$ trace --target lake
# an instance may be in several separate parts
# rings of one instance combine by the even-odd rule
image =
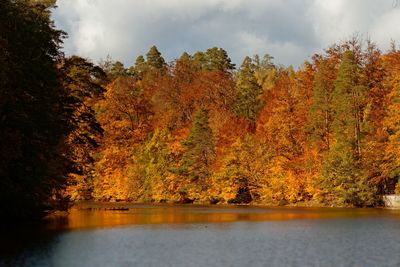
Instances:
[[[52,218],[39,225],[33,224],[2,226],[0,246],[0,266],[176,266],[347,266],[400,266],[400,210],[372,209],[302,208],[273,208],[242,206],[160,205],[152,205],[124,204],[125,210],[116,210],[121,204],[111,204],[83,205],[72,209],[68,217]]]

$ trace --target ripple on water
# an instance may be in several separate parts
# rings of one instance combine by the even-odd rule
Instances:
[[[9,241],[14,235],[14,240],[6,253],[3,249],[0,265],[41,266],[223,266],[400,266],[400,214],[381,210],[347,210],[289,209],[228,208],[224,209],[205,207],[197,208],[161,207],[149,209],[144,207],[126,212],[78,211],[85,213],[77,222],[65,222],[57,227],[52,223],[49,228],[26,228],[18,234],[10,232],[6,236]],[[6,242],[1,241],[4,248]],[[83,225],[86,219],[88,225]]]

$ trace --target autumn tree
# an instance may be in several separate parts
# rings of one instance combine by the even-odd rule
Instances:
[[[300,95],[305,98],[306,96],[305,92],[300,93],[296,86],[294,72],[290,69],[281,69],[275,85],[266,95],[266,100],[264,108],[261,110],[257,126],[257,134],[267,143],[272,147],[274,147],[279,154],[291,160],[293,160],[302,154],[302,141],[304,141],[303,132],[304,125],[306,122],[304,117],[300,113],[301,104],[307,101],[300,101]]]
[[[364,122],[365,141],[362,160],[369,178],[374,185],[378,187],[378,194],[383,194],[392,191],[394,186],[393,181],[387,173],[385,168],[386,162],[385,152],[387,145],[388,134],[386,126],[384,125],[385,117],[390,116],[388,112],[389,99],[388,95],[391,90],[390,82],[390,71],[385,68],[385,64],[381,52],[374,43],[368,41],[363,57],[363,62],[362,79],[363,83],[367,89],[364,112]]]
[[[126,70],[123,63],[119,61],[114,61],[109,55],[104,59],[100,60],[99,65],[99,66],[107,75],[108,79],[112,81],[113,80],[121,76],[127,75],[130,71]]]
[[[324,54],[314,56],[312,62],[306,62],[297,70],[275,66],[270,55],[246,57],[240,69],[236,72],[225,50],[216,47],[190,55],[186,53],[167,65],[156,48],[150,49],[146,59],[140,56],[126,74],[119,75],[109,86],[104,99],[96,106],[97,117],[105,131],[96,165],[95,198],[105,200],[212,202],[287,204],[316,200],[325,204],[363,206],[378,204],[379,194],[393,191],[393,183],[398,177],[396,122],[397,67],[395,51],[383,56],[371,43],[363,51],[360,39],[354,38],[346,42],[329,47]]]
[[[384,119],[383,124],[386,133],[388,137],[385,143],[386,146],[384,150],[384,159],[380,166],[382,173],[382,175],[378,181],[383,192],[386,193],[400,192],[400,185],[399,181],[400,173],[400,141],[399,143],[400,137],[400,83],[400,51],[394,51],[383,57],[385,71],[388,75],[384,84],[389,92],[387,98],[388,102],[387,109],[387,115]]]
[[[211,194],[214,195],[214,199],[231,203],[249,203],[253,201],[266,201],[270,203],[275,196],[272,196],[270,191],[272,184],[280,181],[282,187],[284,179],[271,169],[271,165],[273,160],[273,151],[264,144],[263,144],[253,135],[248,134],[242,138],[238,138],[230,147],[230,151],[223,160],[223,164],[220,172],[216,174],[213,182],[217,188],[213,192],[211,189]],[[281,187],[276,193],[281,193]]]
[[[98,114],[97,119],[104,130],[104,136],[101,141],[101,146],[98,151],[98,159],[95,165],[96,171],[94,181],[94,186],[93,195],[96,200],[125,200],[129,199],[132,192],[131,188],[128,184],[132,175],[130,173],[132,169],[130,168],[134,163],[132,156],[132,151],[135,147],[144,143],[150,131],[150,117],[152,113],[150,107],[149,100],[145,95],[142,89],[132,77],[123,76],[118,78],[108,85],[104,99],[97,103],[96,108]]]
[[[137,188],[131,188],[132,192],[136,193],[141,200],[145,201],[155,201],[160,202],[174,199],[179,200],[179,198],[175,196],[177,186],[173,182],[177,182],[171,171],[175,163],[175,156],[170,146],[173,140],[171,134],[166,130],[156,129],[152,135],[143,146],[137,147],[134,152],[134,162],[133,171],[129,179],[135,179],[139,181],[141,190]],[[128,185],[136,185],[135,181],[131,181]],[[138,195],[136,191],[140,191]]]
[[[202,107],[204,107],[211,111],[218,110],[219,113],[215,112],[210,113],[213,120],[214,115],[221,114],[225,115],[230,109],[234,95],[234,88],[232,75],[228,72],[213,70],[206,71],[199,69],[193,59],[187,56],[183,56],[177,60],[169,67],[167,72],[157,82],[157,87],[155,87],[155,93],[153,99],[153,107],[156,111],[155,120],[159,127],[162,122],[161,128],[168,127],[171,129],[176,129],[183,126],[187,126],[193,119],[194,112]]]
[[[284,186],[276,192],[280,192],[280,202],[295,202],[304,200],[309,198],[309,180],[307,176],[310,174],[306,157],[307,143],[306,125],[308,124],[308,112],[310,108],[310,101],[312,94],[311,88],[312,82],[312,70],[307,65],[297,74],[290,68],[282,69],[278,70],[275,82],[271,88],[264,93],[265,101],[264,107],[261,111],[257,121],[256,135],[262,143],[270,148],[273,153],[274,166],[273,169],[277,176],[282,178],[279,180],[274,180],[275,188],[280,188],[278,185]],[[279,197],[275,196],[275,200]]]
[[[139,131],[148,125],[148,118],[151,114],[150,106],[142,88],[138,85],[134,79],[127,77],[120,77],[110,85],[109,90],[106,94],[107,108],[111,110],[114,116],[121,120],[127,120],[129,123],[130,132]]]
[[[266,54],[262,57],[258,56],[260,55],[255,55],[252,60],[255,67],[255,71],[254,76],[256,77],[257,83],[261,86],[263,91],[266,91],[272,88],[276,80],[277,75],[277,68],[273,63],[273,58],[270,54]]]
[[[77,56],[73,56],[64,60],[59,70],[63,75],[63,85],[66,90],[66,94],[63,102],[66,108],[65,118],[69,118],[69,124],[71,125],[70,132],[65,141],[65,144],[68,149],[68,154],[74,165],[71,171],[69,182],[69,192],[73,199],[87,199],[91,197],[91,192],[93,188],[92,179],[94,158],[93,157],[94,149],[98,146],[103,130],[97,121],[95,116],[94,105],[102,96],[105,90],[103,86],[107,82],[106,75],[101,68]]]

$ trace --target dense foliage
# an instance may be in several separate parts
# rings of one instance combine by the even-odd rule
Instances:
[[[94,199],[110,201],[129,201],[292,204],[343,205],[366,206],[379,205],[383,194],[398,192],[399,165],[397,147],[398,123],[396,107],[398,103],[400,52],[395,49],[383,55],[372,42],[364,43],[355,38],[328,48],[324,54],[314,55],[311,62],[305,62],[299,70],[273,65],[271,56],[247,58],[236,72],[225,50],[213,47],[204,52],[198,52],[191,56],[184,52],[179,59],[167,65],[156,47],[152,47],[147,54],[147,59],[140,55],[134,65],[116,75],[112,70],[121,67],[121,62],[111,63],[108,74],[111,80],[104,98],[96,104],[97,118],[105,131],[100,147],[96,150],[97,160],[94,169]]]
[[[64,33],[56,29],[50,19],[50,11],[55,1],[6,0],[0,3],[0,216],[39,216],[50,210],[67,207],[68,200],[94,199],[104,201],[231,203],[299,204],[370,206],[379,205],[383,194],[400,192],[399,180],[400,174],[400,52],[395,48],[384,54],[371,42],[363,43],[356,38],[330,47],[322,54],[317,54],[297,70],[275,65],[270,55],[246,57],[237,71],[224,49],[216,47],[190,55],[186,52],[170,64],[166,63],[157,47],[153,46],[145,56],[139,55],[132,66],[126,68],[122,63],[109,58],[101,63],[101,68],[78,56],[66,58],[60,51]]]

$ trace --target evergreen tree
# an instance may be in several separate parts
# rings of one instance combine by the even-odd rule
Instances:
[[[229,72],[235,69],[235,64],[232,63],[230,58],[225,50],[221,48],[214,47],[209,49],[205,52],[196,52],[193,56],[193,60],[198,67],[203,70],[210,71],[218,71]]]
[[[119,61],[117,61],[113,63],[110,70],[107,74],[110,79],[113,80],[119,77],[124,76],[127,74],[127,70],[125,69],[124,64]]]
[[[332,130],[335,142],[330,148],[329,155],[324,163],[322,172],[324,187],[332,193],[336,202],[343,204],[351,204],[360,206],[373,204],[374,188],[370,185],[365,172],[362,167],[361,154],[361,143],[362,105],[364,90],[360,83],[360,69],[354,58],[353,52],[349,51],[344,53],[335,83],[335,87],[332,96],[335,110]]]
[[[335,84],[335,88],[333,92],[333,104],[335,108],[335,112],[333,124],[333,131],[336,141],[340,143],[347,143],[353,150],[355,156],[360,157],[361,155],[361,138],[362,112],[365,88],[360,83],[360,67],[356,64],[353,53],[354,52],[348,51],[344,53]]]
[[[205,70],[208,63],[208,62],[207,58],[204,52],[199,52],[201,51],[197,52],[193,55],[193,60],[196,65],[197,65],[198,69]]]
[[[311,120],[309,125],[313,139],[316,139],[316,141],[322,141],[323,145],[323,150],[328,150],[329,152],[331,142],[333,114],[334,110],[332,97],[334,86],[335,72],[334,67],[328,60],[324,60],[319,64],[315,79],[313,89],[313,103],[311,107],[310,114],[310,118]]]
[[[259,55],[254,56],[252,61],[255,66],[255,76],[258,84],[264,89],[270,89],[274,85],[276,77],[277,77],[277,70],[276,66],[272,63],[273,57],[268,54],[265,54],[261,59]]]
[[[139,55],[136,59],[134,65],[129,68],[127,72],[130,75],[135,78],[139,80],[142,79],[144,74],[146,70],[146,63],[144,57],[141,55]]]
[[[217,70],[226,72],[234,70],[235,66],[235,64],[231,63],[231,59],[229,58],[227,53],[224,49],[215,47],[211,48],[209,48],[205,53],[205,57],[207,61],[207,65],[204,68],[207,70]]]
[[[237,116],[246,118],[249,122],[255,123],[258,115],[262,108],[262,102],[260,99],[260,95],[262,91],[260,85],[258,84],[254,74],[255,74],[255,66],[250,58],[246,57],[243,62],[240,69],[237,77],[236,84],[237,93],[234,110]]]
[[[146,60],[147,58],[146,64],[152,69],[156,69],[160,70],[164,68],[166,64],[164,59],[161,55],[156,46],[152,46],[146,55]],[[141,57],[139,60],[141,61]]]
[[[135,67],[138,68],[142,67],[145,63],[145,60],[143,56],[141,55],[140,55],[136,58],[135,63]]]
[[[208,110],[202,108],[195,114],[193,124],[188,137],[183,143],[186,148],[186,152],[182,159],[181,168],[185,176],[189,177],[191,181],[200,183],[205,181],[203,180],[208,177],[210,173],[210,166],[215,153],[214,140],[212,130],[209,125],[209,119]]]
[[[322,175],[323,179],[322,184],[324,188],[332,197],[325,200],[326,201],[337,205],[348,204],[358,206],[367,206],[375,204],[375,190],[368,180],[360,161],[355,158],[353,149],[348,144],[339,142],[331,146],[330,152],[324,162],[322,170]]]
[[[191,60],[191,56],[186,52],[182,53],[182,54],[179,59],[181,61],[187,61]]]

